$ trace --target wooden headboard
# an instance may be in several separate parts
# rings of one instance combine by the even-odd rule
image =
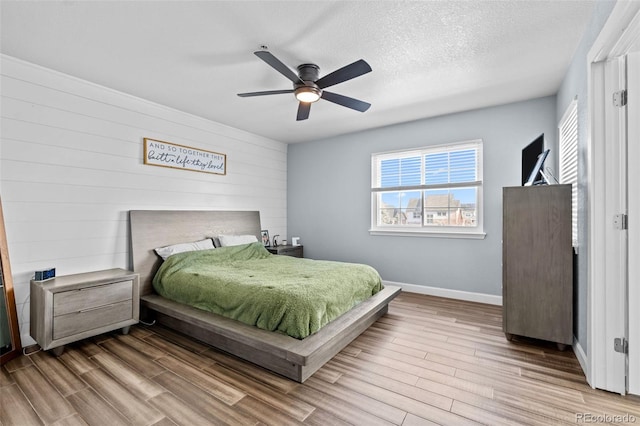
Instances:
[[[255,235],[260,241],[260,216],[258,211],[192,211],[180,210],[174,211],[152,210],[132,210],[129,215],[131,235],[131,250],[134,271],[140,275],[140,294],[145,295],[153,292],[152,281],[155,274],[162,262],[161,258],[154,252],[155,248],[173,244],[197,241],[206,238],[214,238],[222,234],[245,235]]]

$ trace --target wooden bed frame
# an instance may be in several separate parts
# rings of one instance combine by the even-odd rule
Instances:
[[[153,293],[152,280],[162,261],[154,252],[154,248],[173,244],[200,240],[206,238],[214,238],[221,234],[254,235],[260,240],[260,219],[258,211],[156,211],[130,211],[130,218],[133,265],[135,272],[140,274],[141,315],[151,315],[159,323],[298,382],[303,382],[379,318],[387,312],[389,302],[401,292],[399,287],[387,286],[380,292],[363,302],[325,326],[318,332],[302,340],[296,339],[279,333],[267,331],[227,318],[166,299]]]

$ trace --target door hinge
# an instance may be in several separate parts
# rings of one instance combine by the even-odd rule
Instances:
[[[624,107],[627,103],[627,92],[626,90],[622,90],[613,93],[613,102],[614,106],[619,107]]]
[[[621,353],[628,354],[628,342],[626,338],[615,338],[614,341],[614,351],[617,352]]]
[[[628,229],[628,218],[626,214],[615,214],[614,217],[613,223],[614,225],[614,229],[620,230],[624,230]]]

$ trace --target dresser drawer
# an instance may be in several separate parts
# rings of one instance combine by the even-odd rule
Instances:
[[[125,301],[103,306],[92,308],[55,317],[53,321],[53,339],[58,339],[108,325],[132,319],[133,317],[133,308],[131,299]]]
[[[53,317],[59,316],[112,304],[132,299],[133,283],[132,279],[103,285],[82,288],[75,290],[56,293],[53,297]]]

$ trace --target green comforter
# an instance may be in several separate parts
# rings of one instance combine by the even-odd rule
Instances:
[[[272,255],[259,242],[242,245],[176,254],[169,257],[161,266],[153,280],[154,288],[161,296],[271,331],[278,331],[302,340],[353,307],[382,289],[381,279],[376,270],[368,265],[306,259]]]

